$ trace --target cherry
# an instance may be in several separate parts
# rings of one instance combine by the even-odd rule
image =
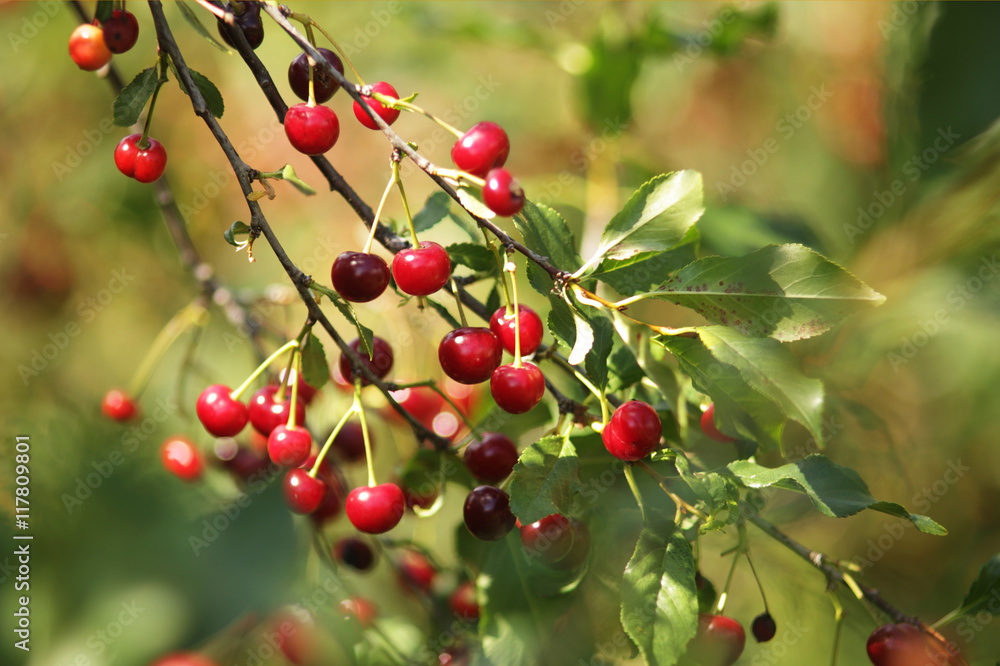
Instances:
[[[513,178],[507,170],[500,168],[494,168],[486,175],[486,181],[483,191],[483,201],[496,215],[507,216],[513,216],[521,211],[525,202],[524,192],[517,180]]]
[[[299,426],[288,426],[284,424],[278,424],[271,432],[268,438],[268,453],[271,460],[276,464],[288,467],[297,467],[303,464],[309,457],[313,443],[311,435],[306,428]]]
[[[340,133],[339,120],[331,108],[322,105],[310,106],[304,103],[300,103],[288,108],[284,117],[284,127],[287,138],[293,147],[300,152],[307,155],[320,155],[328,151],[335,145]]]
[[[313,512],[319,507],[327,492],[327,486],[323,480],[310,476],[305,468],[297,468],[289,471],[283,479],[283,491],[286,502],[292,511],[302,514],[307,514]]]
[[[290,378],[287,384],[286,393],[291,391],[292,384],[297,381],[297,398],[308,406],[318,392],[318,389],[308,384],[303,377],[299,376],[295,369],[291,369],[290,374]],[[278,376],[278,384],[286,383],[285,379],[287,368],[282,368]]]
[[[545,390],[544,377],[538,367],[528,362],[523,362],[520,367],[509,364],[498,367],[492,374],[490,381],[491,393],[497,405],[507,413],[516,414],[526,413],[536,406],[542,398]]]
[[[574,518],[570,518],[569,521],[573,536],[572,546],[567,555],[555,562],[548,562],[552,567],[564,571],[573,571],[579,569],[585,562],[589,554],[591,545],[591,538],[590,531],[586,524]]]
[[[140,152],[136,144],[141,137],[141,133],[134,133],[125,137],[120,141],[115,150],[114,157],[116,165],[120,172],[129,178],[134,177],[136,155]]]
[[[511,354],[515,354],[515,341],[516,329],[520,327],[521,356],[527,356],[533,354],[541,343],[543,332],[543,325],[540,317],[532,308],[519,304],[518,315],[516,321],[512,311],[509,316],[504,306],[495,311],[490,320],[490,328],[500,340],[504,349]]]
[[[494,486],[484,485],[475,488],[469,493],[464,504],[463,514],[466,526],[475,537],[485,541],[494,541],[502,538],[514,528],[516,519],[510,509],[509,502],[509,497],[506,492]]]
[[[918,627],[910,624],[901,623],[880,626],[872,632],[867,641],[867,655],[874,666],[921,666],[933,664],[953,664],[959,655],[955,650],[932,637],[925,637]],[[956,663],[965,663],[963,660]]]
[[[161,447],[161,459],[165,469],[184,481],[194,481],[202,475],[204,465],[200,453],[191,440],[183,436],[178,435],[167,439]]]
[[[474,583],[469,580],[460,584],[452,593],[449,598],[449,606],[454,614],[463,620],[470,622],[476,622],[479,618],[479,607],[476,596],[476,588]]]
[[[105,395],[102,401],[101,409],[103,414],[113,420],[121,422],[127,421],[134,417],[137,413],[137,407],[134,401],[123,391],[119,389],[111,389]]]
[[[735,663],[744,650],[745,644],[745,633],[743,627],[733,618],[719,615],[699,614],[699,621],[696,636],[689,642],[687,655],[703,666],[730,666]]]
[[[430,490],[423,493],[403,485],[400,485],[405,497],[407,510],[413,511],[415,506],[425,510],[430,508],[438,497],[438,493],[436,489]]]
[[[714,403],[711,403],[702,415],[700,422],[701,428],[704,434],[711,439],[725,443],[736,441],[718,430],[714,417]]]
[[[480,327],[462,327],[451,331],[445,335],[439,346],[438,353],[440,365],[447,376],[462,384],[475,384],[487,381],[498,367],[502,359],[502,347],[498,338],[489,329]]]
[[[429,428],[433,428],[435,418],[449,407],[442,396],[429,386],[416,386],[390,392],[391,396],[420,423]],[[398,422],[403,422],[402,418],[393,408],[389,407],[386,412],[389,416]]]
[[[353,302],[370,302],[382,294],[390,283],[390,271],[386,262],[380,256],[368,253],[347,251],[340,254],[332,264],[332,280],[334,288],[345,300]]]
[[[392,367],[394,358],[392,349],[388,342],[377,336],[373,336],[372,346],[374,354],[370,359],[360,338],[355,339],[349,344],[350,348],[360,356],[362,364],[378,378],[382,379],[387,376]],[[355,376],[351,367],[350,359],[343,353],[339,361],[340,372],[349,383],[353,383]],[[362,386],[370,383],[367,378],[360,376]]]
[[[770,613],[766,612],[754,618],[751,626],[753,635],[758,642],[768,642],[776,635],[776,624]]]
[[[233,437],[243,430],[249,418],[248,407],[241,402],[231,397],[231,390],[228,386],[217,384],[207,387],[200,395],[196,404],[196,412],[200,421],[208,432],[216,437]]]
[[[404,249],[396,254],[392,263],[392,274],[398,288],[405,293],[414,296],[428,296],[440,290],[448,281],[451,275],[451,261],[445,249],[440,245],[431,241],[421,241],[418,247]]]
[[[178,652],[165,655],[154,662],[149,666],[219,666],[216,662],[197,653],[189,652]]]
[[[279,390],[279,385],[268,385],[255,392],[251,398],[248,410],[250,423],[261,434],[269,437],[272,432],[277,426],[288,423],[291,406],[291,393],[286,386],[285,394],[286,399],[279,403],[275,401],[275,396]],[[296,404],[296,423],[301,426],[305,421],[305,403],[299,399]]]
[[[69,52],[71,57],[80,69],[87,71],[96,71],[108,64],[112,58],[112,54],[105,43],[102,28],[91,24],[80,24],[72,33],[69,40]]]
[[[130,11],[114,9],[111,17],[102,24],[104,42],[111,53],[120,54],[128,51],[134,46],[138,38],[139,26],[135,16]]]
[[[559,514],[552,514],[537,521],[520,527],[520,535],[522,546],[528,555],[532,557],[537,557],[547,562],[558,562],[569,554],[573,548],[574,534],[573,527],[568,518]]]
[[[365,101],[375,114],[381,118],[388,125],[392,125],[400,114],[400,110],[384,105],[368,96],[364,96]],[[356,117],[361,124],[369,129],[376,130],[380,129],[376,122],[368,115],[366,111],[358,101],[353,101],[353,110]],[[374,83],[370,87],[373,92],[397,99],[400,97],[394,87],[383,81]]]
[[[437,666],[468,666],[469,662],[469,658],[467,649],[461,646],[448,648],[443,652],[438,655]]]
[[[357,596],[353,596],[342,601],[337,605],[342,614],[346,616],[354,616],[360,624],[362,628],[370,627],[373,623],[376,616],[376,607],[369,600]]]
[[[513,441],[503,433],[485,432],[481,439],[473,440],[466,448],[463,456],[464,462],[470,473],[479,481],[490,484],[498,483],[509,476],[518,460],[519,454]]]
[[[326,484],[326,491],[318,507],[310,513],[310,517],[315,525],[321,526],[339,516],[343,509],[344,499],[343,487],[338,476],[327,467],[325,461],[320,467],[318,476]],[[304,465],[303,469],[310,470],[315,461],[314,457]]]
[[[640,460],[650,453],[659,443],[662,427],[659,417],[650,405],[637,400],[632,400],[618,407],[602,433],[602,439],[608,451],[617,458],[627,461]]]
[[[298,613],[307,615],[307,621],[303,621],[290,610],[284,610],[272,619],[271,629],[272,633],[267,636],[274,636],[279,648],[287,660],[293,664],[299,665],[313,663],[313,657],[317,648],[317,639],[314,628],[313,618],[304,608],[299,607]]]
[[[454,145],[451,152],[451,156],[454,163],[459,169],[481,178],[486,176],[491,169],[503,166],[508,156],[510,147],[508,136],[501,126],[489,121],[485,121],[476,124],[466,132]]]
[[[334,439],[332,445],[334,449],[338,452],[340,458],[346,462],[357,462],[365,459],[365,450],[363,434],[363,430],[360,423],[352,421],[344,424],[341,430]],[[369,445],[374,449],[374,440],[369,432]]]
[[[232,457],[222,461],[223,466],[227,468],[236,478],[244,483],[263,477],[272,464],[269,457],[260,454],[248,448],[238,447]]]
[[[141,183],[150,183],[156,181],[164,173],[167,160],[167,153],[161,143],[154,139],[147,137],[148,147],[142,148],[137,142],[132,176]]]
[[[360,571],[367,571],[373,566],[375,559],[374,552],[368,543],[364,540],[357,537],[346,537],[336,543],[333,550],[333,557],[338,561],[344,564]]]
[[[430,591],[437,572],[435,568],[424,554],[416,550],[407,549],[400,552],[398,563],[400,576],[404,582],[417,590],[426,594]]]
[[[308,56],[304,53],[300,53],[291,62],[288,69],[288,78],[289,84],[294,94],[303,101],[309,101],[309,71]],[[340,88],[340,83],[320,67],[316,67],[313,72],[314,84],[314,98],[316,103],[321,104],[329,100]],[[317,48],[319,52],[332,67],[342,75],[344,74],[344,66],[339,56],[331,50],[324,48]]]
[[[240,29],[243,33],[251,48],[255,50],[261,45],[264,36],[263,25],[260,15],[260,7],[255,3],[245,2],[241,4],[243,11],[235,16],[234,26],[230,27],[221,20],[217,21],[218,33],[228,45],[235,48],[236,44],[232,36],[231,30]],[[232,12],[233,6],[227,2],[226,9]]]
[[[348,518],[353,525],[360,531],[372,534],[382,534],[394,528],[399,522],[405,510],[405,498],[401,489],[394,483],[386,483],[374,486],[365,486],[354,488],[348,495],[345,507]]]

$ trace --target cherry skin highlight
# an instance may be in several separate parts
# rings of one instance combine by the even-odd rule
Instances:
[[[194,481],[201,477],[204,467],[200,452],[188,438],[181,436],[175,436],[166,440],[161,447],[161,459],[165,469],[184,481]]]
[[[726,443],[735,441],[734,439],[726,435],[719,430],[715,422],[714,415],[714,403],[711,403],[702,415],[700,421],[700,425],[703,432],[707,437],[716,441]]]
[[[499,407],[506,412],[512,414],[520,414],[528,412],[541,401],[545,390],[544,377],[539,368],[530,362],[525,362],[519,367],[512,364],[500,366],[493,372],[490,381],[491,394]]]
[[[475,488],[470,492],[466,499],[463,510],[464,521],[468,529],[476,538],[486,541],[494,541],[502,538],[514,528],[516,519],[510,509],[509,502],[509,497],[506,492],[493,486],[483,485]]]
[[[300,426],[290,427],[284,424],[279,424],[271,432],[268,438],[268,454],[273,463],[287,467],[297,467],[303,464],[309,457],[312,446],[312,438],[308,430]]]
[[[123,422],[130,420],[137,414],[138,410],[136,404],[128,394],[119,389],[111,389],[105,395],[102,401],[101,409],[103,414],[114,421]]]
[[[80,24],[72,33],[69,40],[69,52],[72,59],[80,69],[87,71],[96,71],[108,64],[113,57],[104,40],[102,28],[89,24]]]

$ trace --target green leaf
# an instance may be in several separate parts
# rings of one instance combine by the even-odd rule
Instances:
[[[589,321],[594,337],[593,343],[584,360],[584,365],[587,375],[596,386],[602,389],[607,386],[609,375],[608,360],[614,345],[615,336],[612,322],[602,314],[597,313],[590,316]]]
[[[112,0],[98,0],[94,18],[98,20],[102,24],[112,17],[113,13],[113,4]]]
[[[596,253],[577,274],[585,274],[588,268],[598,264],[598,270],[612,271],[623,262],[634,262],[671,249],[682,243],[689,230],[704,212],[701,174],[691,169],[655,177],[640,187],[618,213],[613,217],[604,230]]]
[[[574,324],[574,342],[570,353],[566,360],[572,365],[577,365],[583,362],[594,345],[595,336],[593,328],[590,322],[579,310],[574,307],[567,295],[566,299],[570,309]]]
[[[423,208],[414,215],[413,219],[414,227],[418,234],[430,229],[447,217],[449,216],[451,203],[452,199],[448,194],[439,190],[431,194],[426,201]]]
[[[306,338],[301,350],[302,377],[306,383],[317,389],[322,388],[330,378],[330,370],[323,345],[314,334],[310,331]]]
[[[882,304],[886,299],[844,269],[807,247],[796,244],[768,246],[741,258],[706,257],[684,268],[648,296],[670,301],[694,310],[713,323],[732,327],[745,335],[755,337],[771,337],[784,341],[798,340],[821,334],[851,314]]]
[[[643,378],[644,374],[631,349],[620,343],[610,355],[608,361],[608,367],[610,378],[608,387],[611,392],[618,392],[628,388],[640,382]]]
[[[486,247],[472,243],[457,243],[447,246],[446,250],[453,264],[465,266],[477,273],[489,275],[499,275],[499,269],[495,255]]]
[[[605,260],[588,277],[595,278],[611,287],[621,295],[632,296],[642,292],[648,292],[662,284],[664,278],[696,260],[696,254],[700,234],[697,226],[691,226],[679,245],[668,251],[641,254],[631,259],[623,260]]]
[[[575,448],[570,439],[559,436],[547,436],[532,444],[523,451],[515,467],[509,488],[511,509],[524,525],[555,513],[568,513],[575,495],[580,491],[579,464]]]
[[[233,52],[214,37],[204,26],[193,10],[190,8],[185,0],[178,0],[175,4],[180,10],[182,15],[197,33],[207,40],[217,48],[227,54],[232,54]]]
[[[116,126],[130,127],[138,122],[140,116],[147,102],[155,90],[158,79],[157,67],[151,67],[143,70],[123,89],[116,99],[113,105],[113,121]]]
[[[282,179],[290,183],[305,195],[315,195],[317,191],[300,179],[297,175],[294,169],[290,164],[286,164],[282,169],[281,174]]]
[[[614,344],[613,326],[610,320],[602,314],[590,308],[581,309],[567,293],[562,298],[550,294],[548,299],[551,307],[548,319],[549,329],[558,342],[571,350],[568,360],[573,366],[583,363],[587,374],[596,385],[601,388],[605,387],[608,381],[608,359]]]
[[[827,516],[841,518],[855,515],[866,508],[910,520],[919,531],[932,535],[941,536],[947,533],[946,529],[928,517],[909,513],[899,504],[877,501],[873,498],[866,484],[853,469],[835,464],[828,458],[820,454],[813,454],[803,459],[777,468],[767,468],[746,460],[731,462],[727,469],[748,488],[762,488],[773,487],[805,493],[820,512]]]
[[[957,611],[957,615],[968,615],[977,614],[984,611],[994,615],[1000,615],[1000,610],[994,600],[1000,598],[1000,554],[995,555],[982,566],[978,575],[971,585]]]
[[[373,358],[374,353],[373,346],[373,340],[374,336],[373,331],[361,323],[350,303],[340,298],[331,296],[331,300],[345,318],[355,326],[359,338],[362,342],[362,346],[358,351],[363,351],[368,355],[369,359]]]
[[[216,86],[206,77],[193,69],[189,69],[192,79],[204,98],[207,107],[214,117],[221,118],[225,109],[224,101],[220,92]],[[180,77],[177,77],[178,82],[181,82]],[[183,83],[180,87],[184,90]]]
[[[513,217],[514,225],[522,236],[525,246],[540,255],[548,258],[550,263],[563,270],[574,271],[582,264],[576,249],[576,239],[561,215],[550,207],[527,201],[521,213]],[[529,260],[527,271],[530,283],[539,293],[546,295],[552,290],[553,282],[549,274]]]
[[[631,94],[645,58],[645,50],[639,38],[629,36],[624,38],[616,29],[615,34],[605,34],[611,30],[605,29],[598,33],[587,47],[590,57],[590,67],[581,74],[583,115],[592,133],[599,134],[606,140],[613,140],[625,130],[632,117]]]
[[[231,226],[224,231],[224,238],[229,244],[235,247],[241,247],[241,243],[236,240],[235,236],[239,234],[246,234],[250,232],[250,227],[241,221],[235,221]]]
[[[697,631],[698,600],[695,587],[695,566],[691,546],[677,529],[668,532],[648,527],[641,532],[634,552],[625,570],[622,585],[621,623],[626,632],[639,648],[647,664],[669,666],[675,664]]]

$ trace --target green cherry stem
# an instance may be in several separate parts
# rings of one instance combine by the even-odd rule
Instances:
[[[383,209],[389,194],[395,184],[398,173],[398,169],[393,169],[393,173],[389,180],[383,193],[375,213],[371,226],[367,240],[361,252],[366,254],[370,253],[371,247],[373,244],[375,235]]]
[[[136,145],[140,149],[149,148],[148,135],[159,92],[163,85],[168,81],[167,74],[167,55],[161,51],[158,60],[159,76],[151,98],[142,133],[140,138]]]
[[[505,262],[500,253],[498,248],[484,228],[480,227],[487,246],[495,256],[499,273],[498,282],[502,289],[504,297],[505,307],[505,314],[510,315],[512,311],[511,296],[508,289],[505,272],[504,273]]]
[[[354,388],[354,403],[352,407],[359,415],[364,443],[368,475],[368,486],[371,487],[377,486],[374,471],[373,458],[368,430],[366,415],[361,400],[361,379],[355,379]]]
[[[467,327],[468,323],[461,300],[459,291],[454,277],[451,277],[450,280],[456,304],[459,314],[459,316],[462,327]]]
[[[478,428],[469,421],[462,411],[446,393],[437,385],[437,381],[432,379],[416,382],[401,384],[396,384],[396,389],[406,389],[420,387],[427,387],[432,389],[449,404],[473,435],[478,434]]]
[[[769,609],[763,585],[757,573],[750,554],[749,547],[748,547],[743,551],[752,573],[760,591],[764,607],[765,612],[769,614]]]
[[[296,411],[298,396],[298,385],[301,374],[301,352],[297,347],[292,354],[292,361],[289,365],[286,371],[282,387],[279,391],[284,390],[284,386],[291,382],[291,391],[290,411],[287,426],[289,429],[296,428]],[[295,369],[295,382],[291,381],[293,366]]]
[[[411,213],[403,184],[399,174],[400,170],[400,162],[394,154],[393,165],[393,178],[398,188],[408,226],[411,236],[411,241],[414,247],[419,247],[419,242],[416,231],[413,218]]]
[[[642,497],[635,480],[632,468],[632,463],[629,463],[624,466],[624,471],[627,482],[640,510],[644,525],[647,521],[646,514]]]
[[[459,138],[465,134],[442,119],[436,116],[407,100],[395,98],[376,92],[371,97],[385,105],[423,115]],[[411,100],[415,95],[410,97]]]
[[[841,631],[845,614],[836,589],[829,589],[828,592],[832,604],[834,608],[835,624],[830,665],[836,666],[838,656]]]
[[[299,346],[299,339],[293,339],[283,345],[266,359],[239,387],[230,393],[230,399],[237,400],[242,395],[273,361],[289,350]]]
[[[347,55],[335,40],[317,23],[307,16],[292,14],[293,19],[299,16],[304,16],[309,25],[313,26],[318,31],[325,36],[352,72],[355,78],[360,85],[365,85],[364,80]],[[298,18],[299,22],[303,22],[302,18]]]
[[[611,412],[605,392],[596,387],[586,376],[559,356],[554,354],[545,357],[567,372],[573,374],[575,378],[589,390],[598,400],[601,406],[602,414],[602,427],[607,424],[610,419]]]
[[[311,477],[315,478],[321,464],[328,452],[334,440],[349,419],[355,412],[354,404],[344,414],[331,433],[322,447],[313,466],[308,473]]]
[[[513,260],[506,262],[504,271],[510,273],[513,298],[513,308],[515,341],[515,345],[513,367],[518,368],[522,366],[521,351],[521,339],[519,321],[519,305],[516,276],[516,266]]]
[[[129,394],[133,399],[137,399],[145,389],[156,366],[169,348],[184,332],[193,326],[204,324],[207,311],[197,299],[177,312],[158,334],[130,381],[128,389]]]

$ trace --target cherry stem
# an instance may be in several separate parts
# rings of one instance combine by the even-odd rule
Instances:
[[[388,196],[396,182],[398,171],[394,168],[391,176],[382,195],[373,219],[367,240],[361,252],[366,254],[370,253],[371,247],[374,241],[375,235],[380,217]]]
[[[602,414],[602,428],[607,424],[610,419],[610,408],[605,393],[599,389],[584,375],[558,355],[553,354],[545,356],[565,371],[570,373],[594,395],[598,400],[601,406]]]
[[[351,416],[356,411],[353,404],[344,414],[331,433],[322,447],[313,466],[308,473],[311,477],[315,478],[321,464],[328,452],[334,440]]]
[[[454,277],[451,277],[450,280],[458,311],[462,327],[467,327],[468,324],[463,305],[462,304],[459,291],[456,283]]]
[[[224,22],[226,22],[226,18],[228,13],[224,10],[214,5],[206,0],[196,0],[197,3],[205,9]]]
[[[460,139],[464,136],[464,133],[452,126],[442,119],[434,115],[422,108],[408,101],[392,97],[381,93],[375,92],[372,96],[373,99],[393,108],[401,109],[417,113],[426,117],[453,134]]]
[[[207,311],[197,299],[176,313],[160,331],[141,362],[129,384],[128,391],[131,399],[137,399],[145,389],[156,366],[169,348],[186,330],[195,325],[202,325]]]
[[[487,246],[495,256],[499,272],[499,276],[498,281],[504,294],[505,312],[508,315],[512,313],[511,297],[507,285],[505,271],[505,262],[500,253],[498,248],[484,228],[480,227],[480,230],[485,240]]]
[[[697,337],[697,331],[696,327],[687,327],[677,328],[657,325],[642,321],[624,313],[627,306],[609,301],[574,282],[570,282],[569,285],[581,303],[597,308],[611,310],[634,323],[643,326],[660,335],[683,337]]]
[[[241,396],[264,371],[271,363],[287,351],[296,348],[299,344],[299,339],[293,339],[283,345],[273,353],[260,365],[256,369],[238,388],[230,393],[230,399],[237,400]]]
[[[624,471],[626,479],[639,508],[644,524],[646,523],[646,514],[643,501],[634,477],[632,469],[632,463],[629,463],[624,466]]]
[[[335,40],[316,22],[306,15],[295,14],[293,13],[290,18],[295,18],[306,25],[315,27],[315,29],[325,36],[352,72],[360,85],[365,85],[364,80],[347,55]],[[298,17],[305,17],[305,21]]]
[[[731,584],[739,558],[739,553],[735,553],[733,557],[732,563],[728,574],[724,588],[719,597],[716,609],[716,612],[719,616],[723,614],[728,595],[728,590]],[[741,535],[741,542],[742,540],[742,533]],[[741,546],[737,546],[739,549]]]
[[[420,247],[412,215],[409,206],[402,180],[399,175],[400,169],[400,158],[398,151],[394,151],[393,162],[392,168],[394,181],[398,187],[405,215],[411,236],[411,242],[416,249]]]
[[[765,613],[769,613],[769,609],[763,585],[756,571],[750,555],[749,546],[743,551],[751,571],[759,588],[764,606]]]
[[[419,387],[429,387],[445,400],[447,404],[453,408],[456,413],[473,436],[478,433],[478,428],[470,422],[462,411],[446,393],[437,384],[436,380],[427,380],[423,381],[396,385],[398,389],[403,389]]]
[[[485,179],[473,175],[467,172],[454,169],[433,166],[428,168],[430,169],[429,173],[440,178],[453,181],[460,186],[463,181],[468,182],[480,188],[484,188],[486,184]]]
[[[148,139],[148,135],[159,92],[163,85],[168,81],[167,76],[167,56],[165,52],[160,52],[158,59],[159,76],[151,98],[142,133],[140,138],[136,145],[141,151],[149,147]]]
[[[674,503],[678,508],[703,520],[707,520],[709,516],[670,490],[666,483],[666,477],[660,474],[647,463],[643,459],[636,462],[649,476],[655,480],[660,487]]]
[[[297,349],[291,354],[291,361],[286,371],[284,381],[282,387],[279,391],[283,390],[286,384],[291,383],[291,392],[290,411],[287,426],[290,430],[296,427],[296,409],[298,397],[298,385],[301,374],[301,352]],[[295,373],[295,381],[291,381],[293,366]]]
[[[839,649],[839,643],[842,625],[845,614],[837,593],[836,589],[828,590],[832,604],[834,608],[835,624],[830,665],[836,666]]]
[[[361,394],[362,382],[359,377],[354,384],[354,403],[352,407],[359,415],[364,443],[368,475],[368,486],[372,487],[377,486],[374,471],[373,458],[368,430],[366,415],[361,400]]]
[[[522,367],[521,350],[521,341],[519,313],[520,313],[516,278],[516,266],[513,260],[507,262],[504,268],[504,272],[509,272],[511,276],[511,282],[513,297],[513,309],[515,340],[515,346],[513,367],[518,368]]]

